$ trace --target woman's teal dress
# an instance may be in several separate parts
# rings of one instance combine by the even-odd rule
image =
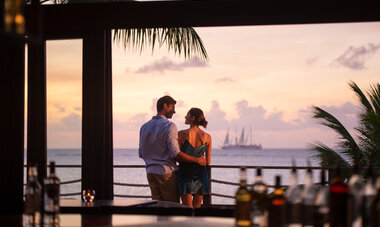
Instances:
[[[206,166],[200,166],[199,164],[193,163],[179,162],[178,179],[178,187],[180,195],[191,194],[195,194],[206,195],[210,194],[208,177],[207,170]],[[181,151],[191,156],[200,157],[206,153],[207,149],[207,143],[195,148],[186,140],[185,141],[181,148]]]

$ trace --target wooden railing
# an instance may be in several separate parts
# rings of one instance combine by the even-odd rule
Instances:
[[[242,167],[238,165],[209,165],[208,168],[209,179],[211,179],[209,183],[210,185],[210,189],[211,195],[204,197],[204,204],[207,206],[212,204],[212,197],[221,197],[225,198],[234,199],[234,195],[229,195],[225,194],[215,193],[212,190],[212,183],[223,184],[228,186],[232,186],[236,187],[240,184],[238,182],[234,182],[218,179],[213,179],[212,174],[212,169],[238,169]],[[281,170],[289,170],[293,167],[287,166],[243,166],[249,169],[255,169],[260,168],[264,169]],[[140,184],[124,182],[114,182],[114,186],[131,187],[140,187],[147,188],[150,186],[147,184]],[[136,195],[130,194],[132,195],[122,194],[114,194],[114,198],[151,198],[151,195]],[[145,165],[114,165],[114,169],[137,168],[145,168]],[[60,194],[61,197],[75,196],[79,196],[82,194],[79,192],[69,192],[65,193]],[[76,168],[80,169],[82,165],[56,165],[56,168]],[[82,179],[74,179],[76,180],[65,181],[61,182],[61,185],[65,185],[69,184],[80,183]],[[304,169],[310,168],[306,166],[298,166],[297,170]],[[319,170],[323,169],[322,167],[309,167],[314,170]],[[268,187],[273,189],[274,185],[269,184]],[[285,183],[282,187],[288,187]]]

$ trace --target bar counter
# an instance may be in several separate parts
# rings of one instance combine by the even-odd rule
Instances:
[[[197,227],[212,227],[216,226],[225,227],[235,227],[235,220],[231,217],[212,217],[190,216],[150,215],[136,214],[137,215],[126,214],[59,214],[60,221],[59,225],[42,225],[40,226],[71,227],[88,227],[92,226],[99,227],[133,226],[159,226],[172,227],[177,226],[184,227],[188,227],[192,226]],[[23,227],[34,226],[23,223],[23,215],[0,215],[0,222],[1,226]]]
[[[235,226],[235,220],[233,217],[233,210],[231,207],[203,208],[192,209],[186,206],[177,203],[151,200],[98,200],[88,203],[78,200],[61,200],[60,203],[59,225],[50,225],[46,224],[41,226],[71,227],[88,226],[110,227],[117,226],[165,226],[169,227],[174,226],[186,227],[190,226],[203,227],[219,226],[226,227],[231,227]],[[20,227],[33,226],[25,223],[25,217],[20,214],[0,214],[0,226],[9,226]]]
[[[60,226],[70,227],[85,226],[153,226],[165,226],[169,227],[174,226],[186,227],[190,226],[201,227],[213,227],[217,226],[228,227],[234,227],[235,225],[234,219],[230,217],[229,218],[219,217],[205,217],[183,216],[170,216],[148,215],[90,215],[68,214],[60,214]]]

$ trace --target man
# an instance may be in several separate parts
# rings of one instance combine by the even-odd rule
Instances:
[[[147,177],[150,188],[151,189],[152,199],[156,200],[178,202],[179,204],[179,196],[177,188],[177,168],[176,161],[185,162],[193,162],[203,166],[207,165],[204,157],[199,158],[188,155],[180,151],[178,140],[178,131],[176,125],[168,120],[172,117],[175,112],[175,106],[176,102],[171,96],[162,96],[157,102],[157,115],[143,125],[140,130],[139,153],[140,158],[144,159],[147,173]]]

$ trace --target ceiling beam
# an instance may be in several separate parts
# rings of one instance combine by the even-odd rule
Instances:
[[[43,18],[42,22],[43,32],[47,38],[67,38],[79,36],[87,31],[122,28],[183,27],[228,26],[261,25],[299,24],[322,23],[367,22],[380,21],[380,1],[365,0],[357,1],[345,0],[347,1],[317,0],[310,1],[292,0],[283,1],[267,0],[203,0],[199,1],[187,1],[123,2],[95,3],[52,5],[41,5],[40,8]],[[26,6],[26,20],[30,22],[32,13],[31,6]],[[29,27],[27,22],[27,31]]]

